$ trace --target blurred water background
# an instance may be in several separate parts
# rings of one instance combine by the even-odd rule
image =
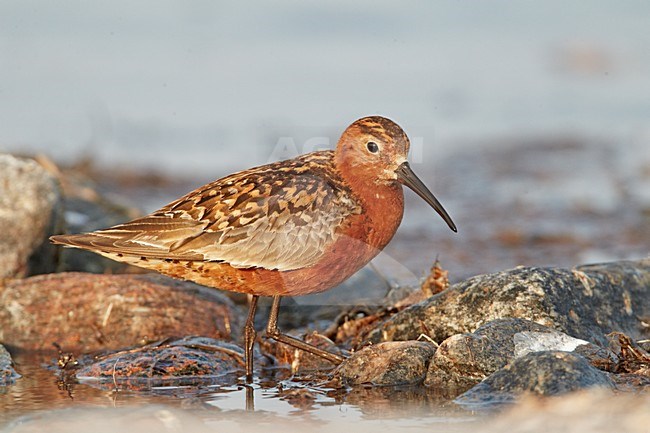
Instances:
[[[219,2],[204,0],[173,1],[105,2],[3,0],[0,4],[0,150],[23,153],[43,153],[64,164],[87,157],[109,171],[134,170],[187,179],[193,186],[251,166],[334,145],[341,131],[356,118],[374,113],[391,117],[403,126],[413,141],[412,164],[457,221],[461,232],[456,239],[428,208],[410,196],[404,224],[388,254],[417,273],[427,268],[435,255],[440,253],[458,277],[520,264],[559,264],[642,256],[648,252],[647,211],[650,201],[650,5],[645,1],[538,2],[506,1],[474,2],[443,1],[425,2]],[[136,199],[150,211],[185,191],[170,190]],[[581,246],[566,255],[567,242],[556,242],[576,233],[598,244],[567,243]],[[531,239],[553,247],[531,255]],[[421,253],[434,240],[441,247]],[[628,239],[615,230],[626,227]]]

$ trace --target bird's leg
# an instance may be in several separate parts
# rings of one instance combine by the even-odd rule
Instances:
[[[248,315],[244,329],[245,349],[246,378],[246,382],[251,383],[253,378],[253,348],[256,336],[256,332],[254,326],[254,321],[259,295],[253,295],[250,302]]]
[[[281,333],[277,326],[278,315],[279,311],[281,296],[274,296],[266,332],[267,336],[277,341],[288,345],[311,353],[321,357],[337,365],[341,364],[346,358],[319,348],[287,335]]]

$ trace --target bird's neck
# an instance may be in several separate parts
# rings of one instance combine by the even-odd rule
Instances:
[[[372,247],[381,250],[392,238],[402,220],[404,206],[403,191],[401,184],[397,183],[386,183],[378,181],[375,174],[366,173],[359,167],[348,167],[344,165],[338,168],[341,176],[355,198],[361,206],[365,222],[364,241]]]

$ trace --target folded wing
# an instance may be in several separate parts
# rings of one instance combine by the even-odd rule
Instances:
[[[316,263],[328,246],[334,242],[350,215],[360,213],[360,209],[347,190],[340,186],[328,152],[320,152],[295,161],[271,164],[228,176],[198,189],[147,216],[103,230],[85,234],[52,237],[55,242],[86,249],[150,258],[179,260],[224,262],[238,268],[258,267],[267,269],[288,270],[303,268]]]

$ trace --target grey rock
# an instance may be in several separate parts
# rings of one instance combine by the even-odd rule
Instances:
[[[482,326],[473,333],[458,334],[448,338],[441,343],[434,356],[428,370],[425,384],[429,386],[466,389],[474,385],[515,359],[515,350],[514,337],[519,333],[526,331],[551,332],[552,330],[542,325],[524,319],[497,319]]]
[[[625,261],[594,265],[581,266],[574,269],[522,267],[506,271],[478,276],[456,284],[449,289],[402,311],[381,324],[368,335],[369,342],[391,341],[416,339],[423,332],[439,343],[455,334],[471,332],[487,322],[497,319],[510,317],[526,319],[558,330],[572,336],[605,346],[607,342],[605,334],[614,331],[623,332],[635,338],[643,338],[648,332],[639,318],[650,316],[650,259],[636,261]]]
[[[514,356],[518,358],[529,353],[545,351],[560,351],[573,352],[586,358],[591,365],[601,370],[614,373],[621,360],[617,354],[610,348],[605,348],[580,339],[576,339],[558,331],[548,329],[544,332],[526,331],[515,334],[513,340],[515,345]]]
[[[56,266],[56,248],[48,242],[48,237],[60,230],[63,223],[61,193],[58,183],[54,177],[34,160],[14,157],[8,154],[0,154],[0,225],[2,232],[0,239],[0,278],[19,277],[54,271]]]
[[[366,347],[355,353],[335,370],[335,377],[345,384],[350,385],[368,384],[389,386],[394,385],[419,384],[425,379],[428,365],[435,350],[434,346],[428,343],[413,341],[406,342],[388,342]]]
[[[519,396],[525,393],[548,396],[563,394],[581,389],[595,387],[614,388],[614,384],[607,373],[601,371],[590,365],[584,357],[573,353],[553,351],[530,353],[515,360],[460,396],[455,401],[461,404],[479,405],[510,402]]]
[[[515,360],[530,353],[545,351],[575,351],[583,355],[596,368],[612,371],[617,361],[616,355],[609,350],[524,319],[497,319],[482,326],[473,333],[455,335],[447,339],[440,345],[433,358],[428,370],[425,385],[441,388],[452,388],[460,393],[475,385],[493,373]]]
[[[11,385],[14,381],[22,376],[16,372],[13,366],[13,362],[10,354],[3,345],[0,344],[0,386],[4,386]]]

